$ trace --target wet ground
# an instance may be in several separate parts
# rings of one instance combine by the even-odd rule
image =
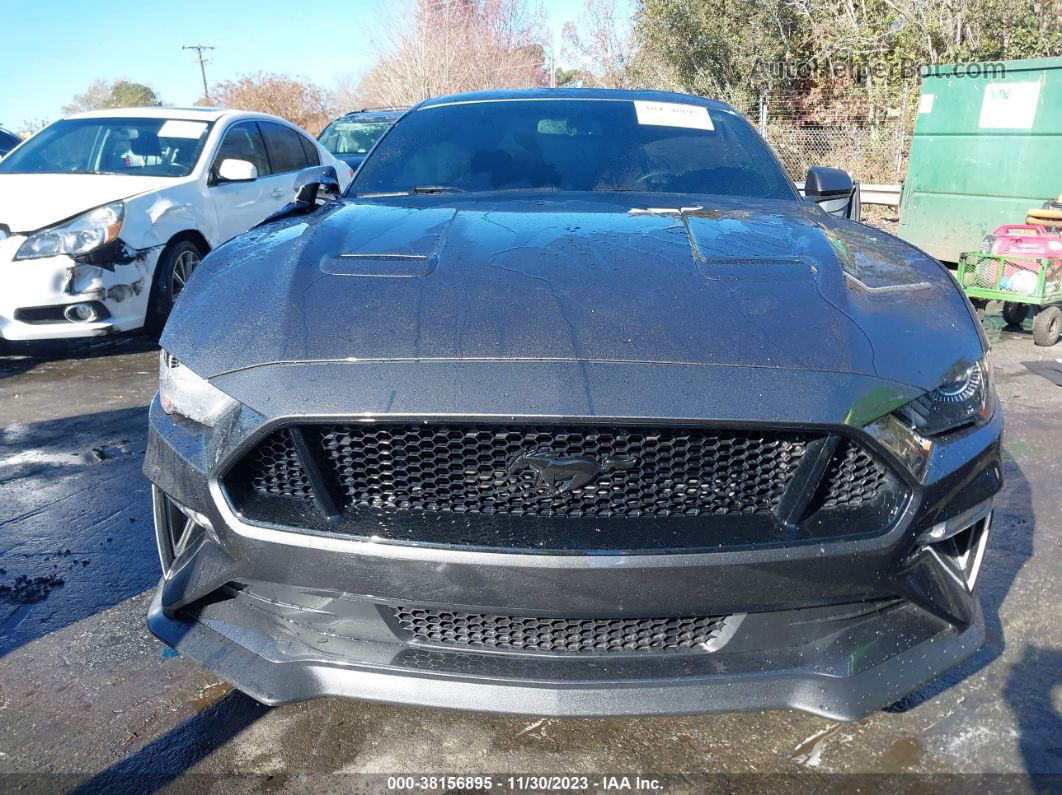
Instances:
[[[386,780],[360,774],[419,773],[590,774],[592,786],[600,773],[662,775],[669,788],[723,787],[818,791],[821,787],[922,790],[926,782],[910,774],[994,774],[991,778],[934,779],[933,787],[951,789],[1028,787],[1024,775],[1062,774],[1062,594],[1058,564],[1062,551],[1062,390],[1021,363],[1062,357],[1062,347],[1035,348],[1027,330],[1003,331],[996,315],[988,320],[1006,422],[1006,490],[998,506],[979,592],[988,618],[988,642],[974,659],[923,688],[900,712],[880,712],[851,725],[793,712],[621,720],[547,720],[462,714],[327,699],[268,710],[220,683],[193,663],[170,652],[147,632],[143,620],[157,573],[147,483],[140,472],[145,441],[146,407],[154,390],[156,353],[134,340],[96,345],[75,357],[44,361],[0,357],[0,790],[24,784],[32,788],[143,788],[342,791],[385,786]],[[705,774],[753,775],[764,778],[697,778]],[[868,778],[826,776],[834,773],[867,774]],[[1039,784],[1062,787],[1062,778]]]

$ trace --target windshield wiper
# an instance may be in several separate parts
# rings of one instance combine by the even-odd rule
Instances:
[[[467,190],[453,186],[441,185],[419,185],[405,191],[373,192],[369,193],[353,194],[351,198],[382,198],[409,195],[435,195],[449,193],[470,193]],[[530,186],[528,187],[500,188],[487,188],[470,191],[474,194],[487,193],[520,192],[548,192],[553,193],[562,191],[558,186]]]
[[[455,192],[465,192],[463,189],[452,186],[442,185],[416,185],[408,192],[412,195],[433,194],[437,194]]]
[[[484,192],[560,192],[561,188],[554,185],[545,185],[543,186],[531,186],[521,187],[501,188],[485,189]]]

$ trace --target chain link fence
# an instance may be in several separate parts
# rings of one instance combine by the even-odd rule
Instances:
[[[844,169],[863,184],[889,184],[902,182],[914,117],[911,111],[912,100],[909,87],[904,89],[900,108],[889,110],[878,120],[869,120],[865,113],[837,108],[830,110],[817,110],[812,117],[807,110],[806,98],[778,93],[761,96],[758,108],[748,110],[748,117],[759,126],[760,132],[777,153],[792,179],[802,181],[808,168],[817,165]]]

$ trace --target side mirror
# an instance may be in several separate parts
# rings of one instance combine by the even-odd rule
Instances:
[[[813,167],[808,169],[805,180],[805,193],[808,198],[816,198],[836,197],[850,194],[854,186],[853,180],[849,174],[841,169],[822,167]]]
[[[315,206],[318,199],[327,200],[340,198],[341,189],[337,174],[333,165],[308,167],[299,172],[295,181],[295,191],[294,202],[311,208]]]
[[[245,182],[257,180],[258,175],[256,167],[253,163],[245,160],[230,158],[226,158],[221,163],[218,169],[218,177],[220,181],[229,182]]]
[[[804,183],[803,192],[807,199],[814,201],[828,213],[858,221],[861,217],[861,207],[859,186],[848,173],[840,169],[816,166],[808,169]]]
[[[295,194],[293,200],[261,222],[258,226],[285,218],[311,213],[318,208],[317,202],[319,198],[325,201],[339,198],[342,191],[335,168],[331,165],[310,167],[300,171],[295,180]]]

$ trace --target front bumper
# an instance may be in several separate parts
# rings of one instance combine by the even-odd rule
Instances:
[[[787,707],[852,720],[893,702],[975,652],[983,638],[983,619],[969,577],[958,576],[939,549],[918,541],[929,528],[976,507],[971,526],[983,553],[992,497],[1001,486],[1000,418],[939,443],[903,515],[886,532],[818,542],[684,554],[531,554],[384,543],[367,539],[297,533],[245,523],[231,511],[215,477],[237,451],[288,414],[281,409],[270,420],[245,405],[216,432],[163,414],[155,401],[145,470],[156,486],[160,549],[164,573],[148,621],[161,639],[249,694],[270,704],[334,695],[444,707],[553,715],[656,714]],[[577,655],[458,649],[403,636],[386,617],[398,605],[484,613],[557,617],[729,616],[726,642],[684,653]],[[161,516],[169,499],[184,507],[201,529],[194,542],[174,556]],[[669,416],[693,416],[687,409],[663,406]],[[437,393],[418,393],[418,399],[439,401]]]
[[[147,625],[163,641],[262,703],[274,705],[327,696],[487,712],[576,717],[692,713],[791,708],[841,720],[855,720],[896,701],[926,681],[972,655],[984,641],[984,621],[976,604],[971,624],[960,630],[930,618],[909,603],[891,602],[846,618],[838,609],[810,609],[748,615],[738,629],[747,642],[732,640],[721,650],[698,659],[612,660],[568,660],[403,647],[391,642],[344,638],[302,625],[290,617],[295,608],[286,606],[287,618],[239,597],[207,604],[171,619],[164,614],[161,587],[151,605]],[[749,649],[748,644],[769,638],[771,649]],[[814,631],[793,633],[804,621]]]
[[[154,267],[162,249],[156,248],[134,253],[130,261],[122,263],[91,264],[77,261],[65,255],[38,259],[16,260],[14,255],[26,238],[17,235],[0,241],[0,340],[21,342],[85,338],[138,329],[144,325]],[[101,309],[99,320],[92,322],[71,321],[62,316],[62,309],[71,304],[89,303]]]

